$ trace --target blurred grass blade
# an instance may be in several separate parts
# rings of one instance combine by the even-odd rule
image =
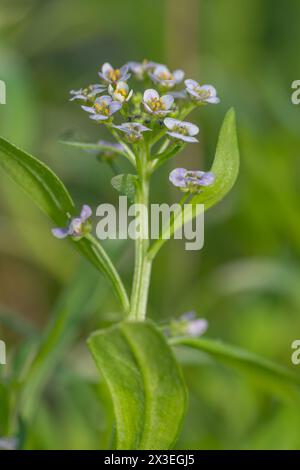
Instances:
[[[186,391],[182,376],[172,352],[160,331],[150,322],[140,323],[123,323],[109,329],[95,332],[88,340],[88,344],[96,363],[108,386],[112,397],[116,422],[116,428],[115,445],[117,449],[135,450],[144,449],[170,449],[176,441],[181,428],[186,406]]]
[[[237,178],[239,169],[239,153],[237,137],[235,112],[232,107],[227,113],[224,119],[220,132],[214,161],[210,171],[215,175],[215,181],[211,186],[203,187],[201,193],[194,195],[189,201],[191,209],[189,217],[185,216],[185,224],[192,218],[197,216],[202,209],[201,205],[198,209],[197,204],[204,205],[204,210],[209,209],[223,199],[232,188]],[[182,211],[180,210],[174,217],[173,222],[169,222],[163,231],[162,238],[154,242],[149,249],[149,254],[150,258],[154,257],[165,242],[166,242],[169,231],[169,224],[171,224],[171,234],[177,231],[183,223],[182,218]]]
[[[174,346],[182,346],[194,349],[206,353],[218,361],[235,368],[243,372],[247,372],[256,383],[264,388],[271,394],[277,394],[285,398],[290,397],[300,400],[300,376],[288,369],[256,354],[231,345],[226,344],[220,341],[208,339],[184,338],[175,338],[170,340],[170,344]]]
[[[56,224],[65,224],[67,221],[67,213],[73,214],[74,210],[74,204],[71,197],[63,184],[50,168],[32,156],[0,137],[0,165],[9,175],[34,201]]]
[[[110,153],[123,155],[125,150],[126,149],[122,150],[121,146],[116,145],[116,144],[103,141],[100,141],[96,143],[88,143],[75,141],[65,140],[60,140],[60,143],[66,145],[84,150],[89,152],[104,153],[108,152]]]
[[[96,272],[89,265],[85,265],[80,268],[74,278],[68,286],[62,293],[52,314],[52,318],[50,323],[40,339],[34,358],[22,380],[21,399],[20,401],[22,416],[30,420],[35,409],[36,402],[39,398],[39,396],[57,364],[69,348],[77,334],[79,327],[83,320],[93,312],[91,305],[95,295],[103,297],[104,293],[103,288],[99,282],[99,278]]]
[[[51,169],[37,159],[0,137],[0,164],[6,172],[47,215],[58,225],[65,225],[68,220],[68,214],[74,214],[74,204],[71,197],[64,185]],[[111,283],[122,306],[124,311],[128,311],[128,298],[121,280],[109,257],[99,243],[92,237],[88,237],[78,242],[74,242],[76,247],[100,272],[104,273]]]

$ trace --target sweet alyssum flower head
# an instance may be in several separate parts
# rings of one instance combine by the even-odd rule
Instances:
[[[183,333],[187,335],[188,336],[194,337],[198,337],[202,335],[207,331],[208,327],[208,322],[206,319],[202,318],[197,318],[196,312],[192,311],[183,314],[179,319],[182,325]]]
[[[97,98],[92,106],[81,106],[86,112],[90,113],[90,118],[99,121],[107,120],[116,112],[122,107],[122,103],[118,101],[113,101],[112,97],[107,95],[108,96],[102,96]]]
[[[128,62],[129,70],[133,73],[135,78],[138,80],[142,80],[158,65],[154,62],[146,60],[145,60],[141,62],[133,62],[135,61]]]
[[[192,170],[188,170],[184,168],[176,168],[170,173],[169,178],[170,182],[175,186],[179,188],[185,192],[200,192],[203,187],[213,184],[215,177],[212,172],[205,172],[196,170],[196,171]]]
[[[63,228],[56,228],[52,229],[52,234],[57,238],[62,239],[71,236],[75,240],[79,240],[90,232],[91,228],[90,218],[92,214],[91,208],[87,205],[83,205],[81,212],[79,217],[73,218],[70,221],[67,227]]]
[[[186,91],[192,99],[202,104],[208,103],[213,104],[218,104],[221,100],[218,98],[216,89],[211,85],[201,85],[194,80],[189,79],[185,81]]]
[[[112,96],[113,100],[121,102],[121,103],[129,101],[133,93],[133,89],[131,91],[127,83],[123,81],[118,81],[120,82],[117,82],[115,86],[114,86],[110,84],[108,88],[108,93]]]
[[[171,111],[172,106],[174,102],[174,97],[170,95],[165,95],[161,97],[157,91],[153,89],[149,89],[144,92],[143,98],[143,102],[145,109],[148,113],[153,114],[159,116],[163,116],[167,114]]]
[[[69,101],[79,100],[85,101],[93,101],[95,97],[99,94],[100,94],[105,90],[105,86],[98,84],[93,84],[95,85],[90,85],[84,88],[82,88],[78,90],[71,90],[70,93],[72,96]]]
[[[165,118],[164,121],[165,126],[170,130],[166,133],[170,136],[175,139],[184,141],[185,142],[194,143],[199,141],[195,137],[199,132],[199,128],[194,124],[187,122],[171,118]]]
[[[146,131],[150,131],[152,130],[143,125],[139,123],[133,122],[129,122],[131,123],[124,123],[120,125],[114,125],[114,127],[125,134],[125,137],[127,141],[131,143],[135,143],[141,140],[143,137],[142,133]]]
[[[169,329],[169,333],[172,336],[181,336],[198,337],[202,335],[207,331],[208,327],[208,321],[203,318],[197,318],[196,312],[191,311],[183,314],[176,320],[171,322]]]
[[[128,73],[129,67],[127,64],[123,65],[120,69],[114,69],[110,63],[105,63],[102,67],[100,72],[98,73],[101,79],[108,83],[113,84],[117,83],[119,81],[125,81],[129,79],[130,75],[130,73]]]
[[[174,72],[170,72],[170,70],[164,65],[159,64],[154,68],[153,72],[150,72],[149,75],[152,80],[155,84],[167,89],[173,88],[176,84],[178,84],[182,81],[184,77],[184,73],[183,70],[175,70]]]

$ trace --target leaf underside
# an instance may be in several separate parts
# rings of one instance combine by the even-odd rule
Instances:
[[[176,441],[180,430],[186,407],[186,391],[182,376],[172,352],[162,334],[150,321],[138,323],[123,323],[109,329],[96,332],[90,337],[88,344],[97,365],[109,388],[113,402],[116,424],[115,447],[119,449],[149,449],[170,449]]]

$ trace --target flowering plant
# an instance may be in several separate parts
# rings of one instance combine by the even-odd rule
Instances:
[[[114,407],[116,429],[114,446],[119,449],[167,449],[173,446],[179,434],[186,407],[186,386],[172,348],[179,345],[206,352],[217,359],[244,366],[283,381],[296,381],[286,371],[243,351],[200,337],[207,330],[208,322],[190,311],[161,328],[146,318],[152,263],[166,240],[163,233],[152,243],[146,235],[147,227],[142,222],[140,235],[135,242],[135,267],[130,297],[115,266],[100,242],[93,236],[92,209],[85,202],[79,212],[76,208],[71,196],[59,178],[42,162],[0,137],[0,165],[53,221],[52,234],[59,239],[68,239],[74,246],[110,283],[124,315],[124,320],[107,329],[94,332],[88,340],[88,345],[98,367],[109,388]],[[114,140],[110,142],[101,140],[95,143],[65,142],[86,150],[96,150],[104,159],[126,158],[132,167],[132,174],[115,176],[111,184],[123,194],[148,208],[150,187],[154,173],[189,144],[197,144],[199,132],[197,125],[186,120],[192,111],[220,102],[216,90],[212,85],[201,85],[193,79],[185,79],[183,70],[170,71],[165,65],[145,61],[131,62],[117,69],[106,62],[99,72],[100,82],[71,92],[70,100],[80,104],[81,108],[95,124],[108,130]],[[35,406],[57,357],[62,338],[67,335],[68,328],[73,328],[83,306],[70,302],[59,307],[55,318],[20,377],[13,376],[7,384],[0,384],[1,399],[7,400],[7,423],[0,440],[5,446],[23,446],[18,433],[17,415],[30,427]],[[209,171],[199,169],[173,168],[169,175],[169,183],[175,186],[182,195],[181,204],[187,203],[191,206],[190,219],[196,216],[199,203],[207,210],[223,199],[232,187],[237,177],[239,161],[234,112],[232,108],[226,115],[220,133],[213,165]],[[183,223],[177,212],[170,217],[168,228],[173,234]]]

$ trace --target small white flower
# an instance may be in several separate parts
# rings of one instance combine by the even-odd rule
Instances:
[[[189,79],[185,80],[185,84],[187,93],[189,94],[192,99],[198,102],[203,103],[218,104],[221,100],[218,98],[216,89],[211,85],[201,85],[194,80]]]
[[[126,64],[119,69],[114,69],[110,63],[105,63],[102,67],[100,72],[98,73],[100,77],[101,78],[106,82],[113,84],[118,82],[119,81],[126,81],[131,76],[128,72],[129,66]]]
[[[173,88],[175,85],[180,83],[183,79],[185,74],[182,70],[175,70],[174,72],[170,72],[170,70],[164,65],[159,64],[155,68],[153,72],[149,74],[154,83],[168,89]]]
[[[93,106],[81,106],[86,112],[90,113],[90,118],[94,120],[101,121],[109,119],[112,115],[119,110],[123,106],[120,102],[112,100],[111,96],[101,96],[95,100]]]
[[[148,113],[153,114],[159,116],[163,116],[169,113],[174,102],[174,97],[170,95],[165,95],[161,97],[157,91],[153,89],[149,89],[144,92],[143,99],[143,103],[145,108]]]
[[[100,94],[105,90],[105,86],[98,84],[93,84],[95,85],[90,85],[84,88],[82,88],[78,90],[71,90],[70,93],[72,96],[69,101],[79,100],[86,101],[93,101],[96,95]]]
[[[128,85],[127,83],[123,81],[118,81],[115,87],[110,84],[108,88],[108,91],[110,95],[111,95],[113,99],[122,103],[124,102],[128,102],[132,96],[134,90],[130,90]]]
[[[139,123],[133,122],[129,122],[131,123],[124,123],[120,125],[116,125],[112,126],[114,127],[125,134],[127,140],[131,143],[135,143],[141,140],[143,137],[142,133],[146,131],[151,131],[151,129]]]
[[[185,142],[194,143],[199,142],[194,136],[199,133],[199,128],[194,124],[187,122],[171,118],[165,118],[164,121],[165,126],[170,130],[166,133],[170,136],[176,139],[181,140]]]
[[[148,74],[150,72],[158,65],[154,62],[145,60],[142,62],[133,62],[133,61],[128,63],[129,69],[134,75],[137,80],[143,80]]]

